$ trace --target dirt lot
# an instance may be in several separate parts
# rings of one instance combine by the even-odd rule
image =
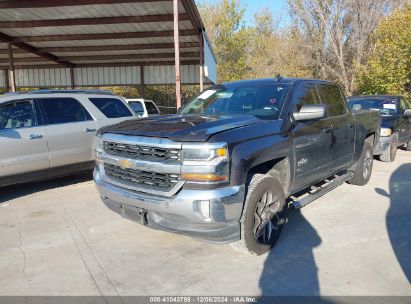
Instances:
[[[228,246],[205,244],[186,237],[149,229],[124,219],[107,209],[102,203],[89,176],[79,176],[32,184],[28,184],[0,189],[0,295],[221,295],[411,295],[411,152],[399,151],[397,159],[394,163],[375,162],[372,179],[366,187],[358,187],[345,184],[298,212],[292,212],[278,244],[270,254],[258,257],[251,257],[234,251]]]

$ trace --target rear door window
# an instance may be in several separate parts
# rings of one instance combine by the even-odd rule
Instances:
[[[46,98],[44,99],[39,99],[40,104],[41,103],[45,113],[47,122],[49,124],[58,124],[80,122],[94,120],[88,112],[79,101],[73,98]]]
[[[319,84],[318,89],[323,103],[327,105],[327,116],[337,116],[345,114],[347,112],[346,103],[340,90],[338,86],[333,84]]]
[[[90,101],[108,118],[113,118],[130,117],[134,116],[133,114],[128,108],[120,99],[114,98],[89,98]]]
[[[13,129],[18,128],[33,127],[38,125],[37,117],[33,102],[29,100],[21,100],[7,103],[0,106],[0,130],[5,129]]]
[[[151,102],[145,101],[145,103],[146,109],[148,114],[159,114],[159,112],[155,105]]]

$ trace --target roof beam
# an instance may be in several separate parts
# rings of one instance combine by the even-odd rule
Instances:
[[[14,21],[0,21],[0,28],[22,28],[45,27],[75,26],[82,25],[94,25],[115,24],[138,23],[160,22],[173,21],[173,15],[169,14],[163,15],[153,15],[131,16],[90,18],[53,19],[49,20]],[[180,14],[180,20],[191,20],[189,14]]]
[[[101,55],[83,56],[79,56],[59,57],[59,60],[64,61],[95,61],[99,60],[106,61],[115,60],[146,59],[161,59],[174,58],[174,52],[172,53],[166,53],[144,54],[135,54],[113,55]],[[14,62],[18,63],[31,62],[42,62],[45,60],[40,57],[25,57],[21,58],[14,58]],[[193,52],[186,53],[181,53],[181,57],[197,57],[199,53]],[[0,58],[0,63],[5,63],[9,62],[7,58]]]
[[[175,54],[174,53],[166,53],[144,54],[136,54],[114,55],[104,55],[82,56],[78,56],[62,57],[62,59],[69,61],[88,61],[103,60],[101,61],[108,60],[106,61],[113,60],[119,60],[123,59],[127,60],[132,59],[152,59],[173,58]],[[197,57],[199,53],[193,52],[186,53],[181,53],[181,57]]]
[[[174,65],[174,60],[169,61],[161,61],[141,62],[135,61],[137,62],[120,62],[104,63],[82,64],[78,64],[75,68],[98,67],[106,67],[139,66],[159,66],[164,65],[168,66],[170,65]],[[58,68],[62,68],[61,66],[54,64],[44,64],[28,65],[16,64],[14,69],[45,69]],[[198,60],[183,60],[180,65],[198,65]],[[7,69],[8,65],[4,64],[0,64],[0,69]]]
[[[91,46],[65,47],[57,47],[39,48],[39,52],[83,52],[102,51],[106,51],[129,50],[139,50],[162,49],[174,49],[174,43],[156,43],[154,44],[142,44],[120,45],[113,45]],[[198,47],[198,43],[194,42],[180,43],[180,48],[189,48]]]
[[[0,1],[0,9],[5,9],[28,8],[56,7],[71,6],[88,5],[111,4],[132,3],[155,2],[165,1],[163,0],[34,0],[36,1],[28,0],[18,0],[20,1],[12,0],[8,0],[6,1]]]
[[[167,37],[171,37],[174,35],[173,31],[148,31],[146,32],[131,32],[109,33],[83,34],[59,35],[28,36],[18,37],[11,38],[13,43],[20,42],[33,42],[56,41],[86,40],[120,39],[137,38]],[[180,36],[196,36],[197,38],[198,33],[196,30],[184,30],[180,31]]]
[[[62,61],[57,57],[51,54],[47,53],[39,53],[37,48],[34,47],[23,42],[17,42],[13,40],[14,38],[2,33],[0,33],[0,41],[6,42],[11,44],[13,46],[26,51],[26,52],[34,54],[44,59],[55,62],[61,65],[68,67],[73,67],[73,64],[69,62],[63,61]]]
[[[16,54],[27,54],[28,52],[24,50],[16,48],[13,48],[13,53]],[[8,54],[8,50],[6,49],[0,49],[0,55],[3,55]]]
[[[154,44],[142,44],[120,45],[112,45],[92,46],[54,47],[37,48],[38,53],[51,53],[55,52],[60,53],[83,52],[104,51],[130,50],[134,50],[169,49],[174,49],[174,43],[156,43]],[[189,48],[193,48],[198,47],[198,42],[186,42],[184,43],[180,43],[180,49]],[[27,51],[20,49],[15,48],[13,51],[14,54],[26,54]],[[0,49],[0,55],[8,54],[8,49]]]

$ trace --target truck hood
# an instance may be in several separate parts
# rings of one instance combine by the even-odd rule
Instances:
[[[136,120],[129,120],[113,125],[102,128],[99,132],[101,134],[108,133],[135,136],[142,136],[168,138],[177,141],[184,141],[203,142],[208,140],[212,135],[229,130],[256,124],[263,122],[256,117],[251,115],[237,116],[209,116],[187,115],[164,115],[162,116],[152,117]]]

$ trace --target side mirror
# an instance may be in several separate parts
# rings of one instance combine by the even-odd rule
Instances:
[[[406,109],[404,112],[404,116],[408,118],[411,118],[411,109]]]
[[[302,121],[315,120],[320,119],[325,117],[325,106],[323,105],[316,104],[314,105],[303,105],[299,111],[292,114],[295,121]]]

